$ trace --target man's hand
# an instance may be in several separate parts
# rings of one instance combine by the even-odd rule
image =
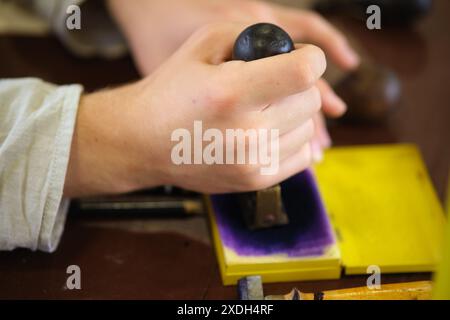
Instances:
[[[268,22],[276,24],[288,32],[294,40],[317,45],[339,66],[344,69],[351,69],[356,67],[359,62],[358,56],[348,44],[344,35],[319,15],[310,11],[292,8],[260,1],[246,0],[173,0],[155,1],[151,0],[137,1],[108,0],[110,10],[127,38],[137,66],[143,75],[147,75],[151,73],[177,49],[195,30],[209,23],[220,22],[237,22],[249,25],[258,22]],[[321,92],[324,114],[331,117],[338,117],[346,111],[346,105],[333,91],[325,81],[321,80],[318,85]],[[326,129],[325,122],[322,115],[317,115],[315,119],[316,131],[313,141],[313,151],[315,160],[320,160],[323,148],[331,146],[331,140]],[[217,45],[211,42],[211,46]]]
[[[299,45],[290,53],[249,62],[237,61],[228,61],[234,41],[247,24],[233,23],[223,23],[205,26],[198,31],[174,54],[151,75],[136,83],[120,88],[87,95],[82,98],[73,141],[64,194],[69,197],[109,193],[118,193],[165,184],[170,184],[201,192],[210,193],[254,190],[271,186],[308,167],[312,160],[310,141],[314,133],[313,119],[320,112],[321,100],[318,81],[326,68],[325,56],[321,49],[312,45]],[[174,144],[171,140],[171,135],[174,130],[181,128],[191,129],[195,120],[202,120],[204,128],[231,129],[278,129],[280,133],[279,148],[279,172],[274,175],[260,175],[262,164],[228,165],[174,165],[171,160],[171,150]]]

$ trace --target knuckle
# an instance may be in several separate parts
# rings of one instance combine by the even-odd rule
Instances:
[[[243,186],[245,191],[253,191],[263,189],[266,187],[265,179],[258,173],[253,173],[246,178]]]
[[[302,68],[303,72],[304,82],[310,86],[314,84],[325,71],[327,65],[326,58],[324,51],[320,47],[310,44],[304,46],[305,57],[307,62],[302,64]]]
[[[242,164],[244,165],[237,165],[238,169],[237,172],[238,176],[242,177],[243,176],[252,176],[254,172],[254,167],[247,164]]]
[[[298,64],[295,69],[294,72],[295,79],[292,79],[297,83],[299,83],[302,87],[307,88],[308,88],[314,85],[314,84],[317,80],[317,75],[316,73],[311,66],[310,67],[308,62],[307,64]]]
[[[259,20],[263,20],[275,23],[277,22],[276,16],[273,9],[265,3],[264,2],[256,1],[250,1],[247,3],[247,7],[248,11],[246,12],[251,12],[252,16],[253,16]]]
[[[236,104],[237,100],[237,93],[233,91],[230,87],[217,83],[218,84],[210,85],[207,89],[205,95],[206,104],[216,109],[228,109],[232,107]]]
[[[260,176],[258,189],[264,189],[269,188],[280,182],[279,179],[276,178],[276,176]]]
[[[220,28],[220,23],[208,23],[199,28],[196,32],[197,35],[202,39],[207,40],[215,36]]]
[[[319,14],[315,12],[311,11],[309,11],[305,13],[304,17],[304,21],[310,25],[318,27],[317,26],[324,23],[325,23],[325,19]]]
[[[252,175],[246,179],[245,188],[246,191],[254,191],[260,189],[261,189],[259,176],[255,175]]]

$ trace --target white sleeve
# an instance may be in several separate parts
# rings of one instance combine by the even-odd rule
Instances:
[[[68,207],[69,200],[62,197],[64,183],[79,100],[82,90],[81,85],[56,86],[31,77],[21,79],[0,79],[0,250],[10,250],[20,247],[51,252],[56,249],[63,230]]]
[[[51,28],[61,41],[70,51],[79,56],[88,57],[99,56],[103,58],[113,59],[124,55],[127,51],[126,41],[110,16],[108,11],[103,1],[93,0],[28,0],[32,9],[49,22]],[[69,30],[66,23],[72,12],[67,10],[71,5],[76,5],[80,7],[81,17],[80,29]]]

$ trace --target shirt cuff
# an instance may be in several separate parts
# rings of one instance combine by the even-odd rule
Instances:
[[[63,231],[66,218],[70,203],[69,199],[62,199],[66,173],[68,165],[72,141],[79,101],[82,90],[81,85],[71,85],[67,86],[62,86],[56,89],[55,95],[61,99],[61,114],[60,125],[56,134],[55,143],[48,176],[49,180],[49,191],[44,206],[41,229],[39,236],[38,249],[44,251],[53,252],[57,247]]]
[[[69,203],[69,199],[63,199],[63,192],[80,96],[83,90],[80,85],[57,86],[32,78],[0,80],[0,250],[10,250],[20,247],[51,252],[57,248],[63,230]]]

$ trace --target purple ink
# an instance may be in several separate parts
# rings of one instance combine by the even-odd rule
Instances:
[[[290,257],[299,257],[323,254],[325,249],[335,241],[312,171],[306,170],[281,183],[283,203],[290,221],[288,225],[252,231],[246,228],[239,204],[234,194],[223,194],[210,196],[215,215],[221,239],[225,246],[234,250],[238,255],[247,256],[261,256],[273,254],[286,254]]]

